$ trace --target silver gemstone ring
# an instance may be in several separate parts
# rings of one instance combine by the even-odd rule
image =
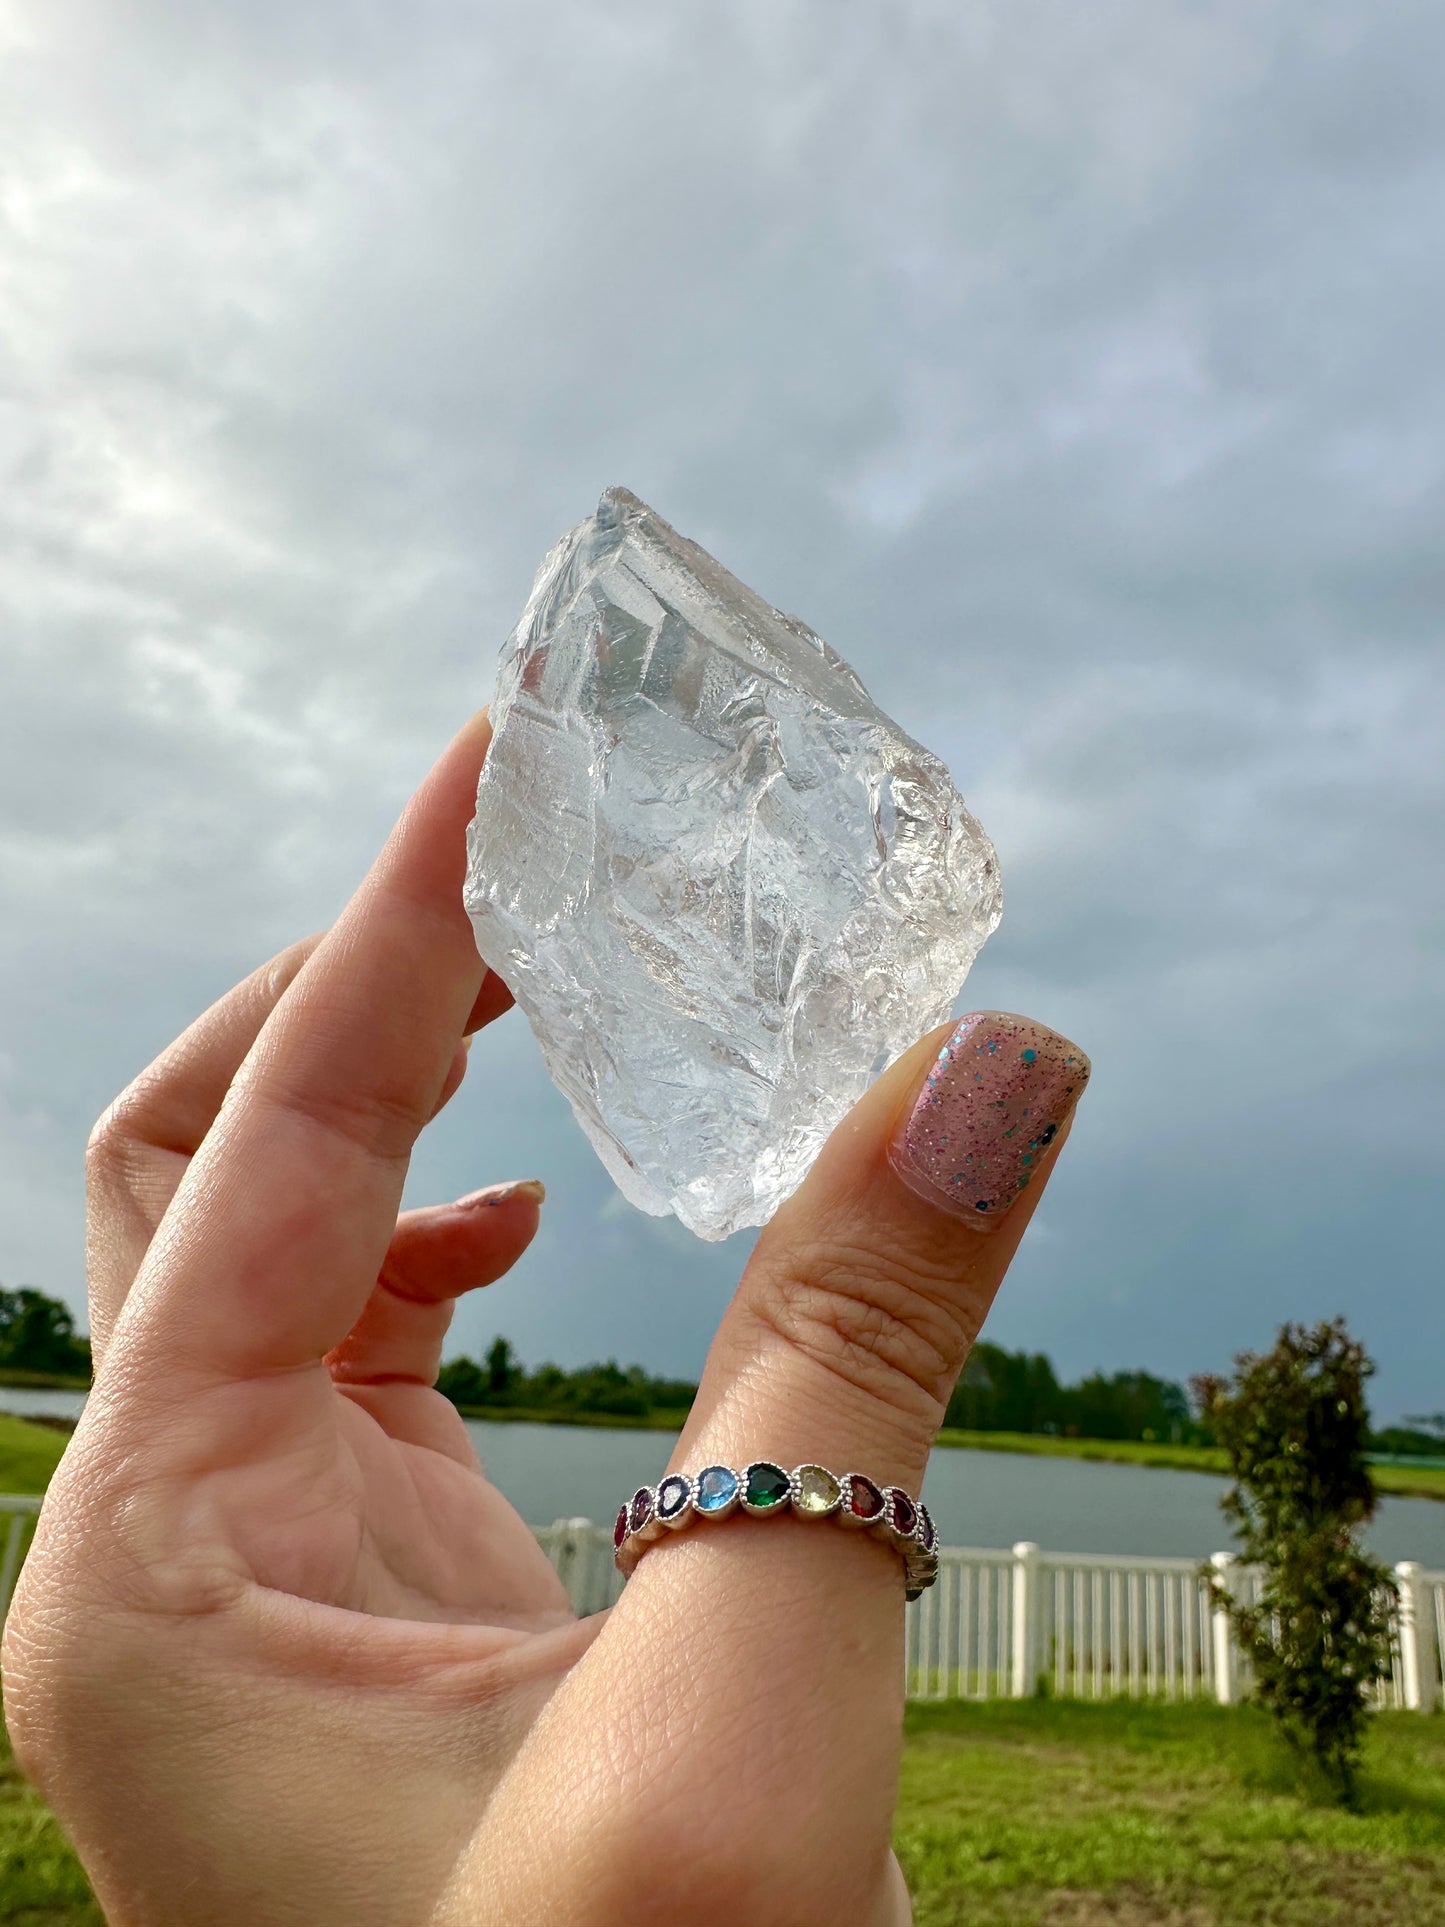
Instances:
[[[614,1527],[615,1564],[628,1577],[645,1551],[669,1534],[702,1522],[719,1521],[739,1511],[758,1519],[790,1513],[808,1520],[831,1520],[845,1528],[867,1531],[896,1549],[904,1561],[906,1598],[915,1600],[938,1576],[937,1531],[925,1505],[899,1487],[879,1484],[859,1472],[836,1474],[817,1464],[802,1464],[790,1472],[772,1461],[755,1461],[740,1469],[714,1463],[694,1473],[670,1473],[655,1487],[641,1487],[619,1508]]]

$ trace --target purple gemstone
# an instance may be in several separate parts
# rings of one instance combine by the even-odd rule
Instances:
[[[850,1478],[849,1507],[853,1514],[861,1519],[870,1520],[876,1519],[882,1513],[884,1502],[880,1488],[865,1476],[854,1474]]]
[[[894,1487],[891,1493],[890,1508],[891,1523],[899,1533],[910,1536],[914,1533],[917,1522],[917,1513],[913,1503],[906,1493]]]
[[[644,1526],[652,1515],[653,1505],[653,1494],[648,1488],[641,1488],[634,1494],[631,1504],[629,1518],[629,1530],[635,1534]]]
[[[614,1526],[614,1548],[619,1550],[627,1534],[629,1518],[629,1505],[625,1503],[620,1507]]]
[[[926,1551],[933,1552],[937,1545],[937,1529],[926,1506],[920,1501],[917,1508],[918,1516],[918,1539]]]

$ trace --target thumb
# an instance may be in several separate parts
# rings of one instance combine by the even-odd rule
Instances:
[[[1016,1015],[985,1011],[929,1036],[893,1064],[832,1134],[804,1185],[776,1214],[760,1239],[711,1350],[700,1391],[676,1455],[676,1464],[772,1457],[788,1465],[806,1460],[858,1469],[915,1491],[955,1381],[1013,1258],[1062,1145],[1090,1069],[1080,1048],[1045,1026]]]

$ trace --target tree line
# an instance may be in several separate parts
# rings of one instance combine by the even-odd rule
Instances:
[[[691,1405],[698,1386],[692,1381],[654,1376],[637,1364],[622,1368],[614,1361],[591,1364],[569,1372],[549,1362],[530,1370],[521,1364],[505,1336],[496,1338],[481,1363],[463,1355],[442,1365],[436,1387],[463,1410],[514,1409],[563,1416],[573,1414],[645,1419],[657,1414],[683,1416]]]
[[[969,1431],[1038,1434],[1099,1440],[1215,1444],[1217,1433],[1206,1411],[1183,1385],[1140,1370],[1090,1374],[1071,1384],[1061,1382],[1046,1354],[1011,1351],[986,1341],[976,1343],[947,1407],[945,1425]],[[570,1372],[548,1363],[530,1371],[520,1363],[508,1339],[497,1337],[481,1363],[465,1355],[442,1365],[437,1387],[464,1411],[482,1414],[496,1408],[552,1413],[644,1418],[685,1414],[698,1389],[692,1381],[654,1376],[639,1365],[593,1364]],[[1410,1455],[1445,1454],[1445,1416],[1426,1417],[1371,1435],[1372,1450]]]
[[[1060,1381],[1048,1356],[977,1342],[948,1405],[945,1424],[958,1429],[1146,1442],[1215,1443],[1217,1433],[1207,1413],[1182,1385],[1141,1370],[1089,1374],[1071,1385]],[[499,1335],[480,1362],[464,1355],[442,1365],[436,1387],[463,1411],[522,1410],[550,1416],[602,1416],[624,1419],[681,1418],[698,1390],[694,1382],[608,1361],[568,1371],[548,1362],[529,1370],[518,1358],[509,1340]],[[75,1332],[73,1315],[65,1304],[31,1288],[0,1289],[0,1370],[88,1378],[91,1370],[90,1341]],[[1417,1416],[1370,1434],[1371,1450],[1405,1456],[1445,1455],[1445,1413]]]
[[[1208,1435],[1193,1413],[1188,1395],[1182,1386],[1141,1371],[1091,1374],[1074,1385],[1061,1384],[1047,1356],[1016,1352],[982,1341],[976,1344],[947,1408],[946,1425],[973,1431],[1002,1431],[1114,1440],[1198,1442]],[[698,1389],[691,1381],[654,1377],[638,1364],[623,1368],[611,1361],[569,1372],[549,1363],[530,1371],[519,1362],[508,1340],[498,1337],[481,1363],[464,1355],[442,1366],[437,1387],[465,1411],[504,1409],[637,1417],[686,1412]]]

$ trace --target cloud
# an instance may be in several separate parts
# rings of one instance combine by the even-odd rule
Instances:
[[[1032,1009],[1080,1038],[1097,1064],[1087,1108],[992,1327],[1077,1369],[1138,1363],[1179,1375],[1267,1337],[1271,1320],[1348,1309],[1380,1358],[1382,1408],[1430,1405],[1437,1092],[1441,1052],[1440,768],[1441,266],[1433,240],[1445,158],[1432,92],[1445,26],[1427,6],[946,5],[930,0],[845,17],[829,6],[455,8],[160,6],[65,0],[5,15],[0,274],[0,893],[0,993],[11,1022],[0,1100],[0,1271],[82,1300],[78,1153],[92,1116],[197,1009],[267,952],[333,916],[440,742],[480,699],[544,548],[620,480],[840,648],[898,719],[945,755],[1003,853],[1008,909],[966,999]],[[526,1356],[617,1356],[694,1369],[747,1242],[706,1249],[617,1207],[515,1017],[478,1049],[468,1085],[417,1158],[416,1196],[537,1170],[550,1182],[546,1229],[516,1275],[458,1314],[459,1345],[505,1328]]]

